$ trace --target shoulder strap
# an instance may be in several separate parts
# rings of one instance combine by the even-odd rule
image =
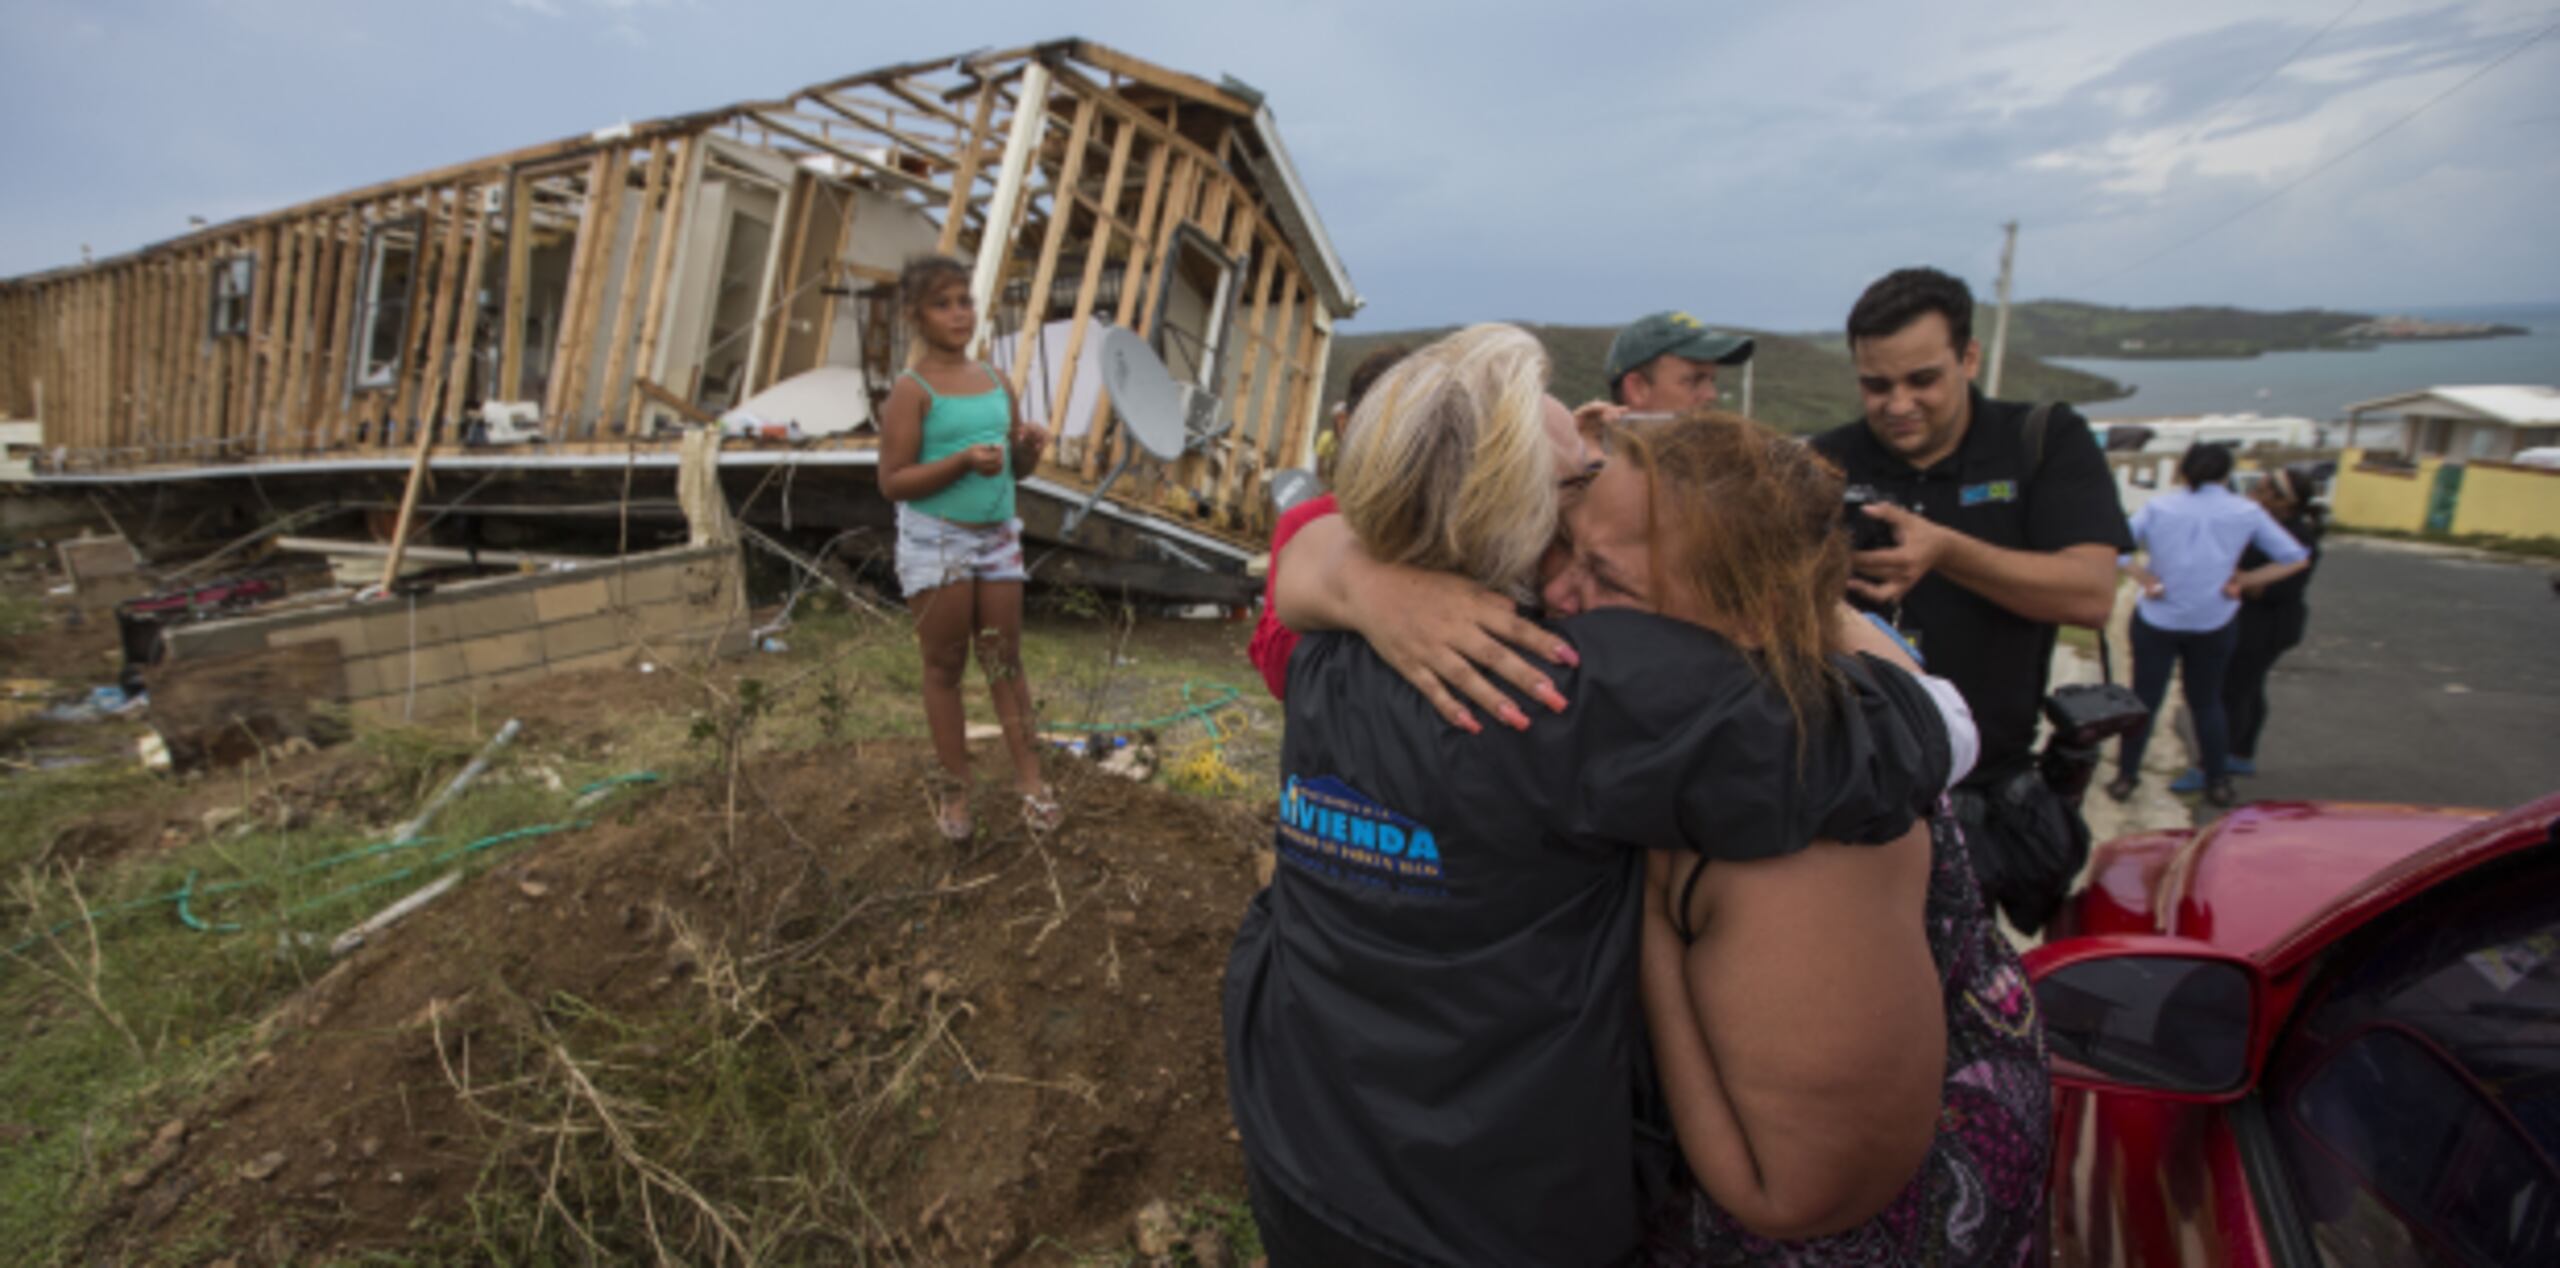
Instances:
[[[983,372],[987,374],[994,390],[1004,393],[1010,403],[1013,389],[1006,378],[999,374],[990,362],[981,361],[979,365]]]
[[[926,392],[930,400],[938,401],[939,397],[928,381],[915,370],[910,368],[902,372],[901,377],[912,379]]]

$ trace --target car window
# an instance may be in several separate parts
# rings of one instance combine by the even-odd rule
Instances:
[[[2341,1268],[2391,1264],[2560,1264],[2560,1024],[2560,873],[2543,867],[2485,877],[2407,908],[2337,951],[2296,1026],[2279,1044],[2266,1079],[2268,1102],[2302,1213],[2323,1262]]]

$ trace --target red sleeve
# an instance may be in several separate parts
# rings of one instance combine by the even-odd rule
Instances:
[[[1306,524],[1339,511],[1335,497],[1329,493],[1300,504],[1283,513],[1273,533],[1262,611],[1247,652],[1274,699],[1285,699],[1289,661],[1300,636],[1282,624],[1276,614],[1276,581],[1281,554],[1289,540]]]

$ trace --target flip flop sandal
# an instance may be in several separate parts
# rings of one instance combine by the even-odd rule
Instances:
[[[1052,790],[1046,794],[1023,794],[1023,814],[1026,828],[1035,834],[1044,834],[1056,831],[1063,821],[1065,809]]]
[[[974,838],[975,830],[965,786],[946,774],[927,780],[926,799],[937,829],[946,840],[955,843],[964,843]]]

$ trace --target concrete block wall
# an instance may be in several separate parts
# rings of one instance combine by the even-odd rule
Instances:
[[[336,643],[345,664],[342,701],[360,718],[378,721],[415,720],[458,709],[492,688],[564,672],[627,665],[643,653],[663,658],[738,653],[746,646],[747,628],[742,571],[737,548],[733,545],[682,548],[556,571],[451,584],[415,597],[396,596],[365,604],[250,616],[171,629],[165,639],[169,662],[320,641]]]

